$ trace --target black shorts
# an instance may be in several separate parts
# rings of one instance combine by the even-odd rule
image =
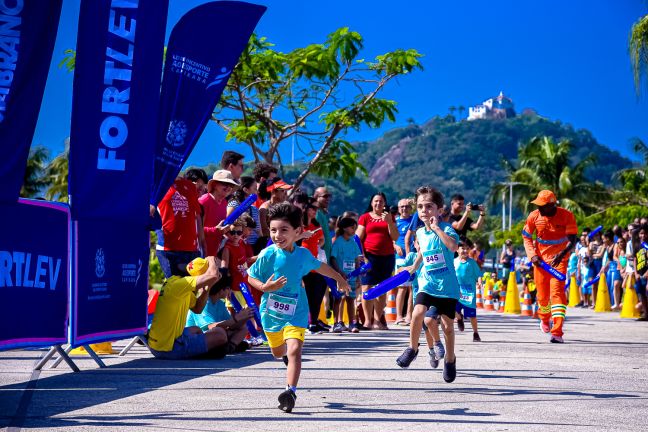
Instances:
[[[362,284],[372,286],[377,284],[391,277],[393,271],[395,266],[395,255],[393,254],[384,256],[380,255],[375,255],[367,252],[365,255],[368,260],[371,264],[371,269],[362,278]]]
[[[454,320],[457,301],[457,299],[436,297],[430,295],[424,292],[419,292],[415,299],[415,305],[424,305],[428,310],[425,316],[431,318],[437,318],[441,315],[444,315]]]

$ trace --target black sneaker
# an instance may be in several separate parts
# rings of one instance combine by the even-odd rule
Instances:
[[[437,359],[435,355],[434,350],[430,349],[428,353],[429,357],[430,364],[432,368],[438,368],[439,364],[439,359]]]
[[[316,324],[317,325],[326,330],[330,330],[331,326],[321,320],[318,320]]]
[[[409,347],[404,350],[404,351],[396,360],[397,365],[401,367],[401,368],[405,368],[409,367],[412,362],[417,358],[418,352],[413,349]]]
[[[473,335],[473,342],[481,342],[481,339],[478,333],[479,332],[474,332]]]
[[[291,412],[295,405],[295,402],[297,398],[296,394],[290,389],[287,389],[281,393],[278,397],[279,404],[278,408],[287,413]]]
[[[316,325],[310,325],[308,329],[309,333],[309,334],[313,335],[316,334],[320,334],[324,333],[325,330],[321,327],[319,325],[315,324]]]
[[[454,381],[456,377],[456,359],[455,357],[455,361],[451,363],[445,362],[444,363],[443,377],[445,382],[450,383]]]
[[[648,316],[642,316],[638,318],[637,317],[636,321],[648,321]]]
[[[462,332],[465,330],[465,325],[463,317],[459,317],[457,320],[457,326],[459,331]]]

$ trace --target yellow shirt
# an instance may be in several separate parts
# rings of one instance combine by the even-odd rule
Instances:
[[[158,299],[154,316],[149,332],[148,342],[150,347],[157,351],[167,352],[172,350],[175,339],[179,337],[183,332],[185,325],[189,308],[196,304],[196,298],[194,293],[196,290],[196,277],[186,277],[172,276],[163,285]]]

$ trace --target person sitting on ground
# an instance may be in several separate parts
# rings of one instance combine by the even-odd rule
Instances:
[[[252,309],[248,308],[244,308],[239,313],[230,314],[226,306],[226,300],[231,294],[230,286],[231,280],[230,275],[224,274],[219,281],[214,284],[209,290],[208,299],[202,312],[197,314],[190,310],[187,318],[186,327],[198,327],[204,332],[217,328],[222,328],[227,332],[229,341],[235,346],[234,352],[243,352],[249,347],[248,343],[243,340],[248,332],[245,322],[252,318],[254,313]]]
[[[184,327],[189,309],[196,313],[201,313],[205,306],[210,288],[221,279],[221,275],[216,258],[212,256],[205,259],[201,258],[196,258],[187,264],[185,273],[181,276],[173,276],[167,279],[163,285],[158,299],[154,316],[148,335],[148,342],[150,350],[156,358],[165,359],[186,359],[201,356],[210,353],[217,357],[222,357],[222,352],[235,352],[237,342],[224,328],[216,327],[204,332],[198,327]]]

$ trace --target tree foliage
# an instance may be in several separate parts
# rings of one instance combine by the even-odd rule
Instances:
[[[648,15],[644,15],[633,25],[630,33],[629,44],[630,57],[632,66],[635,86],[638,95],[640,93],[642,79],[646,76],[648,65]]]
[[[362,126],[379,127],[387,120],[394,121],[397,110],[395,101],[377,97],[387,83],[397,77],[422,68],[420,61],[421,55],[414,49],[400,49],[377,56],[370,62],[359,57],[364,42],[361,35],[344,27],[332,32],[323,43],[313,44],[284,53],[276,50],[266,38],[253,35],[232,74],[219,104],[213,114],[212,119],[227,132],[227,140],[234,140],[250,147],[256,161],[262,161],[283,166],[279,150],[281,144],[293,139],[300,151],[310,158],[295,181],[298,186],[311,171],[325,176],[340,177],[347,181],[354,176],[357,170],[365,171],[357,155],[343,137],[349,129],[359,130]]]
[[[49,160],[49,151],[44,147],[38,146],[30,150],[23,185],[20,192],[20,197],[31,198],[38,198],[42,197],[48,200],[64,202],[68,202],[68,173],[69,143],[66,141],[66,146],[64,151],[52,160]]]

